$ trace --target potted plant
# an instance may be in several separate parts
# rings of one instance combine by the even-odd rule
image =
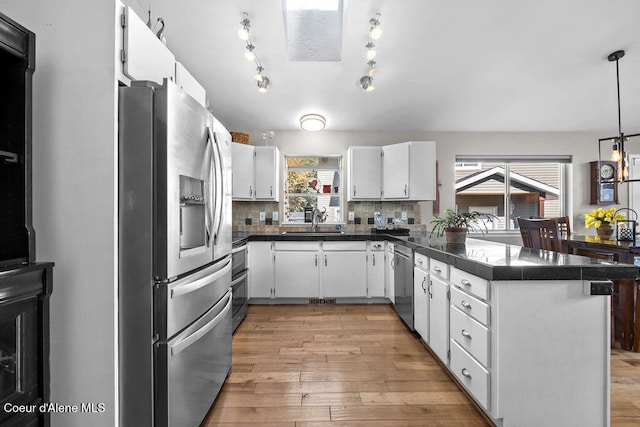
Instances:
[[[602,238],[607,239],[611,237],[613,233],[613,228],[611,224],[624,219],[623,215],[616,212],[616,207],[612,207],[606,210],[602,208],[595,209],[591,212],[585,215],[585,224],[586,228],[595,227],[597,232],[597,235]]]
[[[481,213],[477,211],[463,212],[459,213],[449,209],[445,209],[443,217],[436,216],[429,224],[434,224],[430,235],[436,234],[440,238],[444,233],[447,244],[464,244],[468,230],[478,231],[484,234],[487,230],[486,222],[481,220],[488,220],[492,222],[495,217],[493,214]]]

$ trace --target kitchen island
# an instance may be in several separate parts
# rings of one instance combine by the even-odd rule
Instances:
[[[415,326],[425,344],[497,426],[569,426],[609,426],[610,306],[611,280],[634,278],[638,272],[635,266],[567,254],[536,250],[469,238],[465,247],[450,247],[432,242],[427,236],[385,236],[357,233],[338,235],[306,236],[279,234],[254,234],[249,236],[250,242],[336,242],[383,241],[412,248],[416,255],[414,306]]]

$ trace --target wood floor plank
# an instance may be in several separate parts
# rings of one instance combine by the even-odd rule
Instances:
[[[390,305],[250,305],[246,319],[233,336],[232,372],[202,425],[206,427],[344,427],[487,426],[486,421],[415,336],[410,333]],[[640,426],[640,354],[611,349],[611,427]]]

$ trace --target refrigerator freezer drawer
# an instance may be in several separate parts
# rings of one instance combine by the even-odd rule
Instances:
[[[217,301],[222,297],[231,285],[231,275],[232,263],[230,255],[215,263],[197,272],[173,282],[158,284],[155,288],[155,315],[154,330],[160,340],[165,340],[178,333],[202,315]]]
[[[232,293],[230,289],[222,299],[198,320],[169,341],[160,341],[154,345],[156,366],[155,377],[155,426],[196,426],[200,424],[216,397],[230,371],[231,365],[232,330]]]

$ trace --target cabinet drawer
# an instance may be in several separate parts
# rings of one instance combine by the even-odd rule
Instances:
[[[384,251],[385,247],[385,242],[383,241],[370,241],[369,244],[369,250],[372,251]]]
[[[456,307],[466,314],[474,318],[484,325],[488,326],[490,319],[490,306],[486,303],[463,291],[453,286],[451,288],[451,305]]]
[[[458,379],[475,398],[479,404],[489,411],[489,397],[490,373],[481,365],[470,356],[456,341],[452,339],[450,345],[451,356],[450,363],[450,369]]]
[[[450,313],[450,337],[464,348],[484,366],[487,367],[489,359],[489,342],[490,338],[488,329],[484,326],[461,311],[456,307],[452,306]]]
[[[475,295],[484,300],[488,300],[489,296],[489,281],[487,280],[460,270],[452,266],[451,271],[451,282],[455,285]]]
[[[429,258],[426,256],[422,254],[415,252],[414,253],[414,260],[415,266],[427,271],[429,270]]]
[[[274,244],[274,250],[301,251],[319,251],[320,246],[320,242],[309,242],[279,241],[275,241]]]
[[[366,241],[345,242],[327,241],[323,241],[322,244],[324,251],[366,251]]]
[[[447,280],[449,279],[449,265],[441,261],[436,260],[432,258],[429,261],[429,272],[433,275],[441,278]]]

